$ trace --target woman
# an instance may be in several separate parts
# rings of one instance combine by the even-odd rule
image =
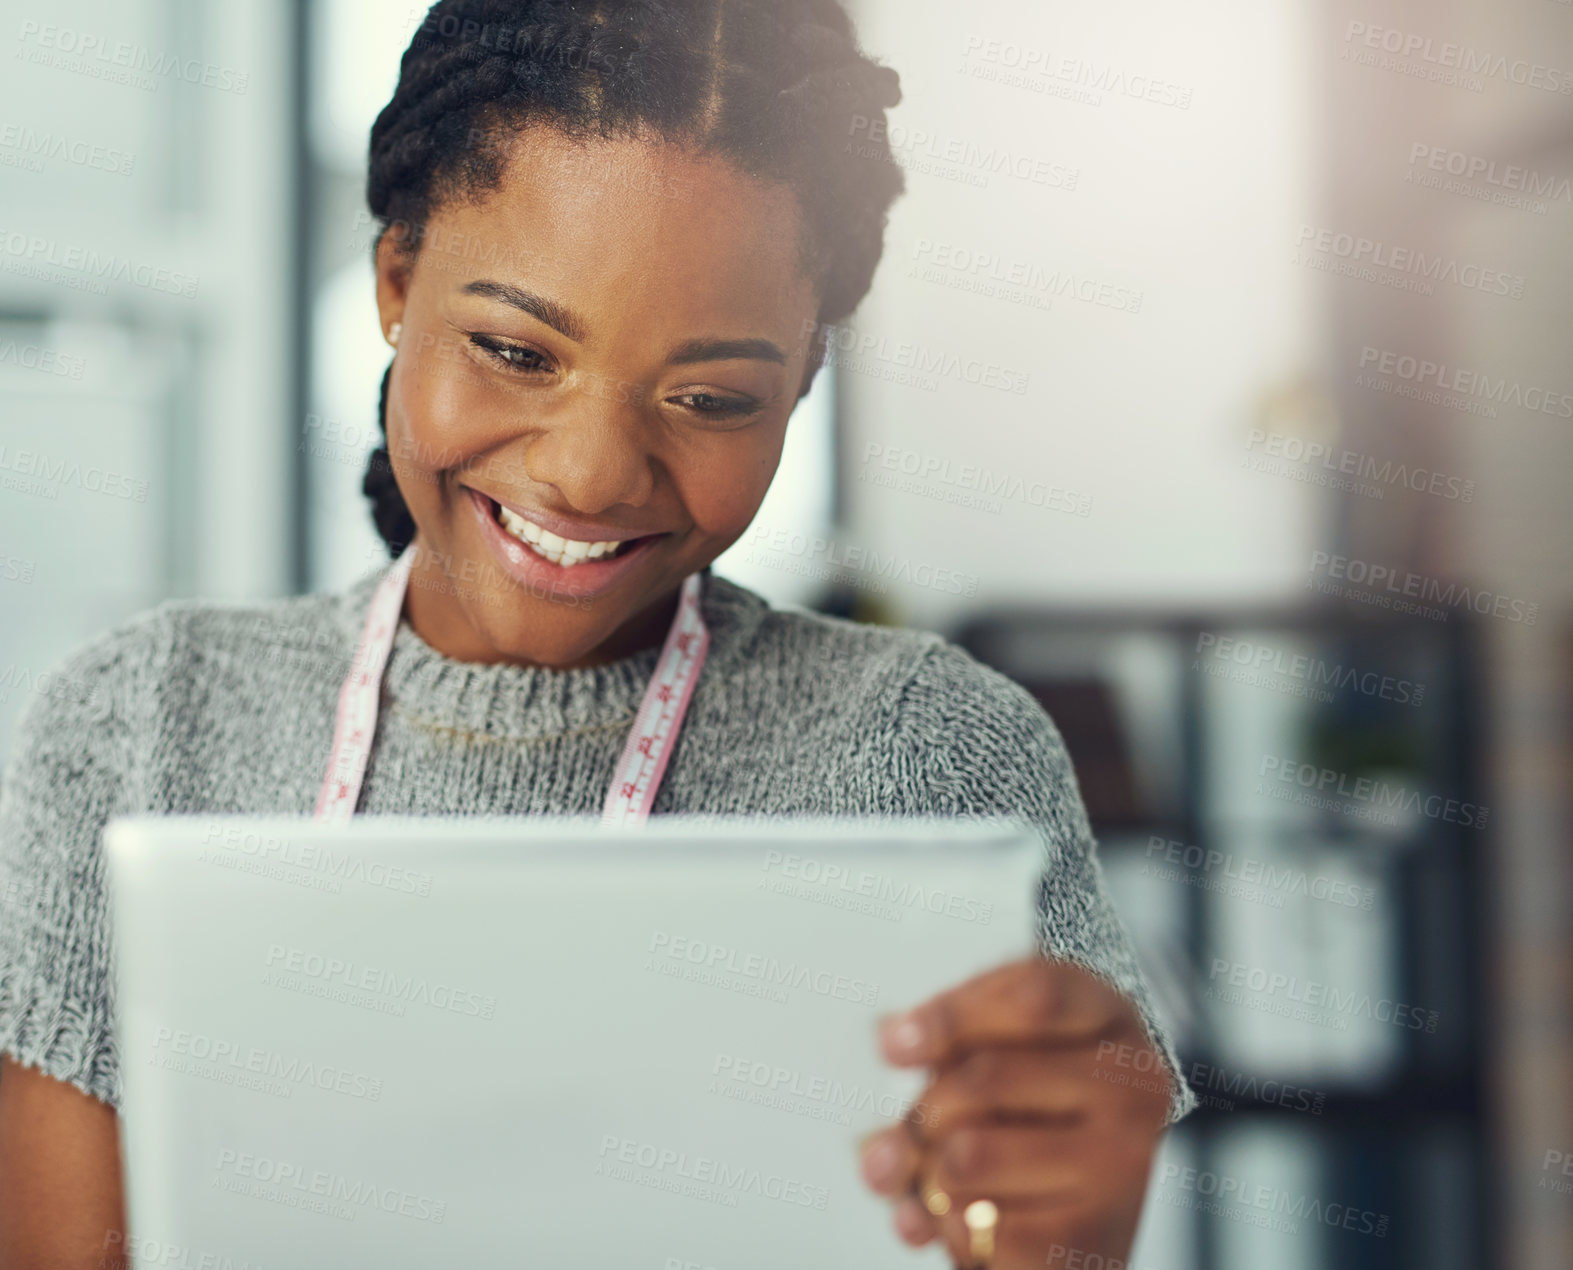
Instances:
[[[696,604],[710,642],[650,809],[657,813],[1026,815],[1046,836],[1041,956],[996,969],[882,1026],[885,1057],[932,1072],[918,1111],[861,1145],[868,1184],[893,1199],[896,1230],[914,1246],[940,1238],[962,1263],[987,1253],[1001,1269],[1127,1255],[1160,1131],[1191,1105],[1103,886],[1072,771],[1055,728],[1027,692],[938,637],[780,611],[707,568],[750,525],[775,471],[789,416],[820,365],[826,328],[849,315],[870,286],[901,170],[867,148],[900,95],[896,73],[863,57],[837,0],[441,0],[405,51],[398,87],[372,129],[367,200],[382,229],[375,250],[377,304],[394,356],[381,393],[385,440],[365,478],[377,525],[395,558],[344,591],[243,608],[170,601],[96,638],[58,667],[81,699],[37,698],[26,712],[0,800],[0,888],[11,896],[0,938],[0,1267],[99,1265],[123,1229],[115,1109],[119,1094],[98,833],[108,816],[128,812],[308,813],[329,798],[338,692],[377,594],[396,602],[374,740],[352,809],[378,814],[588,814],[600,808],[633,718],[684,603]],[[1128,1081],[1131,1068],[1167,1072],[1166,1081]]]

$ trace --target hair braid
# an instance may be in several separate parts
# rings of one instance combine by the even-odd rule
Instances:
[[[386,441],[386,407],[391,370],[391,364],[382,379],[378,411],[383,423],[384,443],[371,452],[362,484],[362,491],[371,501],[374,524],[395,559],[414,537],[416,528],[413,518],[397,485],[391,465],[391,457]]]
[[[448,202],[497,188],[504,176],[509,138],[523,127],[542,121],[577,139],[624,137],[645,130],[722,157],[750,175],[787,184],[798,197],[804,218],[803,267],[817,283],[821,324],[840,322],[863,300],[879,263],[889,208],[906,186],[885,138],[884,112],[902,99],[898,74],[863,54],[841,0],[437,0],[401,57],[398,85],[370,131],[366,197],[381,236],[398,225],[397,247],[414,257],[431,216]],[[385,443],[373,452],[363,484],[379,532],[395,557],[414,535],[414,524],[393,477],[385,436],[389,374],[384,374],[379,409]],[[817,345],[801,391],[806,391],[824,349]]]

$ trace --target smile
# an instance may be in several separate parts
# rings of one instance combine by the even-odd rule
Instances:
[[[572,567],[587,561],[613,556],[634,540],[583,542],[563,538],[540,527],[499,504],[494,504],[499,522],[506,532],[526,543],[538,554],[553,564],[562,567]]]
[[[535,593],[544,593],[567,599],[587,600],[603,594],[622,582],[624,576],[638,570],[656,545],[671,535],[664,533],[645,534],[620,540],[579,540],[565,538],[537,524],[470,486],[464,490],[491,554],[506,575]]]

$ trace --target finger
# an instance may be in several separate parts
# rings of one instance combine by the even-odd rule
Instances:
[[[905,1012],[880,1021],[880,1038],[886,1059],[901,1066],[938,1065],[955,1060],[963,1051],[983,1045],[1014,1044],[1056,1045],[1090,1041],[1112,1033],[1135,1016],[1131,1006],[1115,990],[1079,966],[1034,956],[992,969]]]
[[[893,1216],[893,1221],[898,1234],[910,1246],[919,1247],[931,1242],[938,1236],[936,1220],[917,1197],[907,1196],[896,1204]]]
[[[967,1121],[1015,1116],[1071,1120],[1084,1116],[1098,1090],[1089,1078],[1084,1051],[991,1047],[971,1051],[940,1072],[909,1110],[908,1119],[918,1143],[926,1143],[953,1125]]]
[[[1105,1223],[1085,1210],[1068,1206],[1031,1208],[998,1203],[992,1238],[993,1249],[986,1262],[989,1270],[1068,1270],[1072,1267],[1120,1267],[1127,1252],[1122,1240],[1110,1240]],[[939,1236],[957,1267],[974,1267],[972,1231],[966,1223],[965,1205],[956,1205],[942,1218],[934,1219]]]
[[[985,1196],[998,1202],[1016,1199],[1041,1203],[1065,1201],[1086,1193],[1093,1184],[1097,1147],[1078,1126],[973,1124],[958,1127],[943,1135],[919,1169],[925,1182],[949,1194],[954,1204]]]
[[[877,1192],[888,1196],[912,1191],[921,1161],[921,1150],[908,1125],[903,1123],[870,1135],[862,1141],[860,1165],[866,1182]]]

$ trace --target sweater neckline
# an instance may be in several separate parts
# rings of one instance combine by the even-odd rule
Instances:
[[[429,645],[401,614],[383,677],[383,697],[391,711],[414,723],[445,732],[480,734],[499,740],[543,739],[599,730],[626,729],[634,719],[660,655],[660,647],[651,647],[601,665],[564,670],[502,663],[476,663],[451,658]],[[758,594],[707,571],[704,575],[700,605],[712,638],[701,680],[724,672],[739,653],[739,646],[770,606]],[[352,656],[373,594],[394,563],[389,561],[350,586],[344,593],[339,618]]]

